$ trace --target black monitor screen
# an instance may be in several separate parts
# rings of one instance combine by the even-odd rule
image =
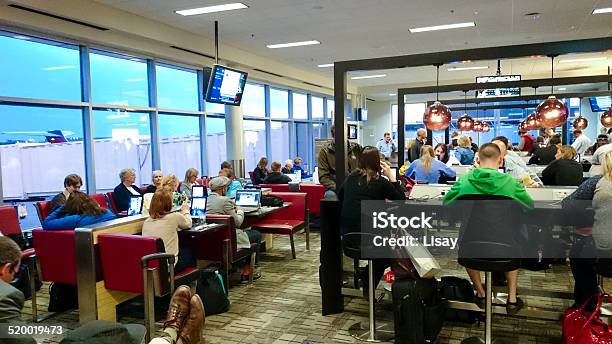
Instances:
[[[592,112],[601,112],[605,111],[609,109],[611,105],[611,101],[612,97],[608,96],[602,96],[600,97],[589,97],[589,100]]]
[[[206,100],[207,102],[224,104],[237,106],[240,105],[247,78],[247,73],[229,68],[224,66],[214,65],[211,74],[206,94]]]

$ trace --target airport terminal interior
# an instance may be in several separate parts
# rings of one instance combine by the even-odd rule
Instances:
[[[552,343],[581,344],[612,343],[612,230],[612,0],[0,0],[0,343],[124,343],[128,344],[301,343]]]

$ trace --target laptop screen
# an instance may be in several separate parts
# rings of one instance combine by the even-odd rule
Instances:
[[[260,202],[261,193],[258,189],[257,191],[253,190],[237,190],[235,202],[237,206],[246,207],[258,207]]]
[[[192,217],[203,219],[205,217],[207,202],[207,198],[205,197],[192,197],[191,202],[190,213]]]
[[[301,173],[293,173],[289,174],[285,174],[290,177],[292,182],[297,182],[297,183],[301,182]]]
[[[141,196],[131,196],[130,199],[129,207],[127,213],[128,216],[138,215],[141,214],[143,202],[143,197]]]
[[[201,185],[193,185],[192,188],[192,198],[205,197],[205,187]]]

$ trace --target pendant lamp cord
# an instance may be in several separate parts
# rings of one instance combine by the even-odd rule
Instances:
[[[464,91],[464,113],[467,114],[467,91]]]
[[[436,77],[436,101],[439,101],[439,72],[440,66],[438,63],[436,66],[437,70]]]
[[[553,95],[554,91],[554,56],[551,56],[551,95]]]

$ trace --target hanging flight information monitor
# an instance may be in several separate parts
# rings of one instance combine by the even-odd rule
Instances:
[[[504,88],[488,89],[477,90],[476,94],[476,98],[485,98],[506,97],[519,96],[521,95],[521,91],[520,87],[512,87],[508,88]],[[506,82],[515,81],[521,81],[521,75],[500,75],[498,76],[484,76],[476,78],[476,83]]]

